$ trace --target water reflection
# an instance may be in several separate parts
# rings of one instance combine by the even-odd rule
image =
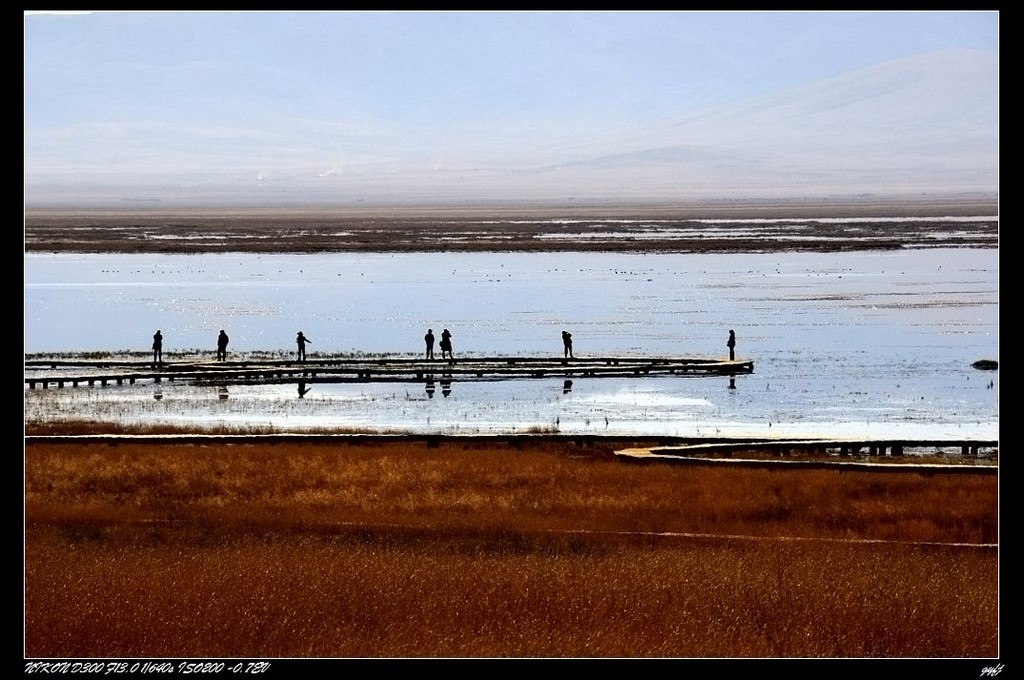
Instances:
[[[616,435],[821,437],[830,436],[882,438],[998,438],[998,417],[964,419],[967,387],[994,406],[997,392],[988,379],[964,381],[963,389],[952,390],[959,399],[955,416],[946,416],[942,402],[927,403],[916,388],[878,398],[838,391],[828,379],[829,399],[811,400],[825,381],[817,372],[801,380],[783,379],[773,365],[765,365],[764,374],[743,375],[744,389],[728,389],[730,377],[641,377],[601,378],[575,377],[568,394],[564,377],[510,380],[460,380],[458,399],[429,399],[388,382],[317,382],[317,396],[314,400],[297,399],[297,378],[288,384],[191,385],[178,381],[162,385],[163,400],[154,400],[155,387],[129,384],[25,391],[26,422],[50,422],[72,412],[96,420],[143,424],[171,419],[204,428],[230,417],[232,423],[268,425],[287,430],[311,428],[355,428],[373,432],[502,434],[532,423],[539,428],[554,424],[562,434],[605,432]],[[441,372],[416,382],[438,391]],[[444,380],[454,392],[454,380]],[[980,412],[980,403],[969,410]],[[313,385],[306,379],[304,390]]]
[[[298,381],[298,398],[302,399],[311,389],[306,387],[305,381]]]
[[[446,373],[441,376],[440,381],[441,392],[444,397],[449,397],[452,392],[452,385],[453,381],[451,375]],[[434,376],[431,374],[425,378],[425,390],[428,397],[432,399],[435,395],[437,387]]]

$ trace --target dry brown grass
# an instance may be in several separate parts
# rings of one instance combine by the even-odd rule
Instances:
[[[622,464],[604,451],[551,442],[531,446],[463,441],[432,446],[426,442],[362,443],[356,438],[347,443],[170,445],[158,443],[29,443],[26,448],[26,654],[44,657],[495,657],[994,657],[998,652],[997,488],[994,475],[760,470]]]

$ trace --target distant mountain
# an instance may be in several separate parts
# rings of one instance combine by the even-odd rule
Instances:
[[[606,176],[609,187],[636,184],[639,178],[663,187],[691,185],[707,191],[817,192],[870,191],[996,191],[998,178],[998,64],[995,56],[986,52],[958,51],[934,53],[891,62],[730,107],[705,111],[621,137],[554,151],[566,160],[550,165],[542,174],[595,182]]]
[[[253,127],[209,131],[168,126],[164,148],[172,150],[166,172],[155,164],[137,179],[123,175],[104,139],[84,129],[74,136],[48,137],[46,148],[59,151],[80,143],[83,173],[61,175],[61,163],[48,158],[26,177],[26,202],[128,200],[144,197],[170,203],[244,203],[273,204],[485,200],[679,199],[749,197],[805,197],[860,194],[997,193],[999,167],[998,56],[988,51],[937,51],[893,61],[728,106],[690,112],[636,129],[582,126],[556,143],[529,134],[521,120],[510,127],[495,119],[453,128],[402,127],[392,122],[364,126],[372,135],[338,130],[339,125],[311,118],[280,119],[278,147],[251,143]]]

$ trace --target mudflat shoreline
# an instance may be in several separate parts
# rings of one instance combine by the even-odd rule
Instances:
[[[998,247],[998,202],[993,199],[968,198],[887,200],[866,198],[828,201],[731,201],[692,204],[526,205],[487,204],[389,207],[361,205],[291,208],[162,208],[157,206],[91,209],[51,208],[26,210],[24,248],[29,252],[158,253],[236,252],[286,253],[490,251],[499,252],[672,252],[685,253],[873,250],[912,247]],[[728,233],[708,227],[708,220],[753,220]]]

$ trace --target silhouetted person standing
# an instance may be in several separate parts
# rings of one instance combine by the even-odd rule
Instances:
[[[442,353],[442,358],[454,359],[451,339],[452,335],[446,327],[441,334],[440,346]]]
[[[730,361],[735,360],[735,348],[736,342],[735,333],[733,330],[729,330],[729,336],[727,342],[727,346],[729,349],[729,357]]]
[[[229,338],[223,329],[220,330],[217,342],[217,360],[222,361],[226,360],[226,354]]]
[[[162,363],[162,343],[163,337],[161,331],[157,330],[153,337],[153,342],[152,346],[153,354],[153,365],[155,366]]]
[[[563,342],[564,350],[564,356],[567,358],[573,358],[572,339],[572,335],[568,332],[563,330],[561,334]]]
[[[297,360],[303,363],[306,359],[306,344],[312,341],[305,337],[302,331],[299,331],[296,338],[297,348]]]
[[[424,337],[426,348],[426,359],[431,360],[435,359],[433,350],[435,338],[433,334],[432,329],[429,329]]]

